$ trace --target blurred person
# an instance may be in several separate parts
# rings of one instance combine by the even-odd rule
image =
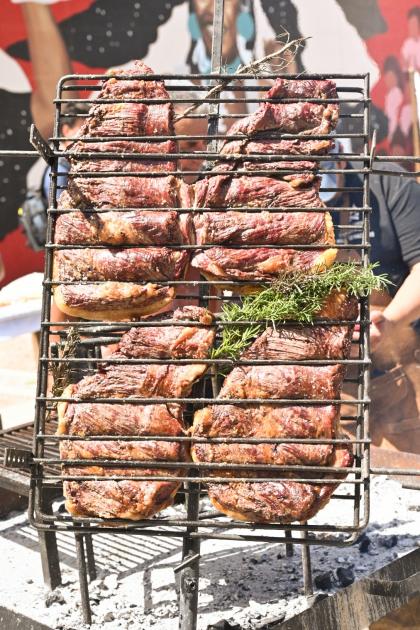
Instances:
[[[418,5],[413,7],[408,11],[407,16],[408,37],[404,42],[401,49],[401,54],[403,61],[404,71],[414,70],[419,71],[420,69],[420,6]]]
[[[15,4],[20,4],[27,34],[30,59],[35,83],[32,91],[30,104],[33,120],[38,129],[45,139],[52,135],[55,112],[54,98],[58,81],[62,76],[72,73],[72,64],[63,37],[52,13],[49,5],[54,4],[55,0],[37,0],[30,2],[23,0],[11,0]],[[77,92],[71,92],[72,98],[78,98]],[[64,92],[62,97],[67,98]]]
[[[249,0],[231,0],[225,3],[223,32],[222,55],[222,63],[226,68],[226,72],[236,72],[240,65],[250,64],[253,58],[253,49],[255,41],[255,23],[253,11],[253,3]],[[187,61],[192,73],[206,74],[211,72],[211,57],[213,26],[213,20],[214,0],[190,0],[188,25],[192,41]]]
[[[0,281],[1,283],[4,279],[6,274],[4,265],[3,260],[0,253]]]
[[[404,76],[399,63],[395,56],[388,56],[384,62],[383,73],[385,83],[387,88],[387,92],[385,98],[385,105],[384,109],[389,121],[388,130],[388,140],[391,140],[398,126],[402,108],[404,101],[404,93],[405,83]]]
[[[379,266],[373,271],[377,274],[386,274],[392,283],[386,291],[371,295],[370,334],[372,356],[371,407],[371,428],[373,443],[378,446],[420,453],[420,344],[417,322],[420,318],[420,197],[420,186],[414,179],[395,175],[372,174],[370,178],[370,204],[372,208],[370,223],[371,246],[370,259]],[[340,213],[340,221],[354,227],[338,237],[350,246],[361,243],[361,218],[356,210],[344,219]],[[363,207],[362,192],[337,192],[328,200],[327,205],[333,207]],[[327,175],[330,187],[332,177],[336,187],[361,187],[363,175],[353,173]],[[361,168],[361,163],[337,162],[335,168]],[[397,165],[389,164],[387,169],[396,173],[403,171]]]
[[[89,110],[89,103],[66,103],[62,105],[61,112],[60,127],[59,134],[66,139],[60,141],[60,149],[62,150],[67,148],[77,136],[78,132],[82,125]],[[56,194],[57,200],[63,191],[67,186],[67,174],[70,168],[70,162],[64,157],[58,158],[58,171],[60,174],[57,178],[57,189]],[[42,179],[42,190],[46,200],[49,198],[51,167],[47,166]]]

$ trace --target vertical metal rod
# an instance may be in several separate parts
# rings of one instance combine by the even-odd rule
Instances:
[[[185,535],[183,539],[182,562],[194,556],[197,557],[180,571],[179,622],[179,630],[196,630],[197,624],[198,590],[199,592],[199,566],[200,538],[191,538],[190,533],[197,530],[197,527],[187,527]],[[200,483],[186,483],[186,503],[188,520],[197,520],[199,512]]]
[[[79,578],[79,583],[84,623],[90,625],[92,622],[91,611],[89,597],[89,592],[87,576],[87,570],[85,554],[83,542],[83,534],[76,532],[75,537],[76,550]]]
[[[93,539],[92,534],[84,534],[85,549],[87,562],[87,566],[89,578],[91,582],[95,580],[97,576],[95,561],[94,551],[93,544]]]
[[[38,538],[44,582],[49,589],[53,590],[59,586],[62,582],[59,558],[56,535],[56,532],[52,530],[50,531],[38,530]],[[43,489],[41,497],[41,508],[44,514],[53,515],[52,502],[54,495],[47,489]]]
[[[304,594],[307,598],[313,595],[313,585],[311,563],[310,546],[307,544],[302,544],[302,551],[301,549],[302,557],[303,576],[304,590]],[[307,521],[303,524],[307,527]],[[304,536],[306,532],[302,532],[302,536]]]
[[[222,61],[223,29],[224,17],[224,0],[214,0],[213,32],[212,37],[211,73],[220,73],[221,69]],[[211,103],[209,106],[208,135],[212,136],[218,134],[220,103]],[[217,366],[211,366],[211,379],[213,394],[214,398],[218,395],[219,391],[217,372]],[[219,142],[217,139],[212,139],[207,146],[207,151],[214,153],[218,152]],[[212,166],[210,162],[205,165],[209,168]],[[216,99],[220,96],[216,93],[215,97]],[[212,82],[214,85],[216,82]]]
[[[46,403],[39,398],[47,396],[48,380],[48,362],[39,362],[37,379],[36,394],[38,401],[36,407],[33,440],[33,451],[36,457],[44,457],[44,440],[36,440],[37,433],[45,433]],[[35,511],[42,512],[42,488],[43,466],[37,465],[32,468],[32,474],[36,479],[35,484],[31,486],[30,492],[34,493],[34,503]],[[41,321],[49,321],[51,313],[51,285],[47,285],[43,291],[41,314]],[[50,328],[42,325],[40,335],[40,344],[39,357],[48,358],[50,334]],[[53,252],[50,247],[45,251],[44,280],[50,280],[52,276]],[[57,177],[52,177],[49,193],[49,206],[57,209]],[[48,214],[46,237],[46,242],[53,242],[55,221],[57,216]],[[61,105],[58,101],[55,107],[54,138],[58,137]],[[51,171],[57,173],[58,167],[58,158],[54,158]],[[57,86],[56,97],[60,100],[62,82],[60,81]],[[54,149],[59,150],[59,141],[54,139]]]
[[[294,546],[292,542],[287,542],[285,543],[286,553],[286,557],[293,557],[294,553]],[[290,539],[292,538],[292,534],[291,530],[287,529],[284,531],[285,537],[285,538]]]
[[[369,443],[365,443],[362,447],[363,451],[363,462],[364,500],[364,519],[366,523],[369,519],[370,505],[370,447]],[[363,367],[363,398],[365,399],[369,396],[370,382],[370,366],[366,364],[370,356],[370,334],[369,325],[365,324],[362,328],[361,332],[362,336],[363,356],[365,363]],[[364,149],[365,154],[369,154],[370,124],[370,102],[369,98],[370,86],[370,76],[368,72],[365,77],[364,90],[364,132],[365,136]],[[370,207],[370,173],[368,172],[363,175],[363,203],[364,207]],[[369,403],[363,403],[362,407],[363,419],[363,424],[365,433],[364,437],[369,437],[370,433],[369,422]],[[364,212],[364,221],[363,240],[367,244],[370,238],[370,213]],[[369,296],[363,300],[361,311],[361,318],[364,320],[370,320],[370,309]],[[367,267],[369,263],[369,252],[366,248],[363,253],[363,266]]]

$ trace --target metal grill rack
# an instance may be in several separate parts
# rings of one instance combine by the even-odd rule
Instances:
[[[355,412],[344,419],[353,426],[355,463],[351,470],[326,467],[171,463],[161,462],[158,468],[167,469],[167,477],[129,477],[133,480],[182,480],[185,485],[179,494],[185,498],[185,514],[180,517],[165,517],[164,513],[146,521],[108,521],[96,518],[74,518],[59,512],[48,514],[42,509],[44,492],[61,486],[63,479],[79,481],[95,477],[62,474],[58,457],[51,454],[51,447],[63,439],[90,439],[52,435],[46,432],[46,420],[54,416],[54,404],[60,399],[49,394],[48,377],[51,365],[65,361],[82,376],[93,371],[103,362],[122,362],[101,357],[101,347],[114,342],[130,327],[171,326],[173,321],[104,322],[80,320],[64,323],[51,321],[50,310],[53,285],[52,268],[54,251],[67,245],[54,245],[54,228],[57,215],[71,210],[57,210],[59,158],[71,155],[71,150],[60,149],[60,124],[64,119],[60,108],[72,99],[62,97],[62,92],[82,91],[92,102],[104,79],[104,75],[70,75],[60,80],[56,102],[55,134],[52,140],[53,150],[44,147],[52,166],[50,203],[46,253],[36,414],[29,513],[32,524],[40,530],[70,530],[76,533],[81,570],[82,600],[86,621],[90,620],[87,585],[87,574],[83,542],[87,535],[105,531],[156,536],[174,536],[183,538],[183,560],[181,564],[181,627],[188,630],[194,627],[197,610],[197,590],[201,539],[208,538],[247,541],[285,542],[290,553],[292,543],[302,543],[306,592],[311,590],[309,544],[337,545],[352,544],[367,523],[369,516],[369,472],[368,391],[369,371],[368,336],[369,315],[367,298],[360,301],[361,334],[356,359],[341,360],[300,361],[305,365],[346,364],[356,372],[346,379],[357,384],[357,397],[352,404]],[[341,483],[340,473],[348,473],[347,479],[333,496],[332,501],[344,504],[335,513],[347,515],[335,524],[322,522],[322,513],[315,523],[257,525],[234,521],[212,510],[202,510],[200,499],[205,493],[205,481],[229,480],[223,473],[227,470],[261,471],[268,468],[284,480],[292,472],[297,483]],[[338,133],[335,137],[349,137],[362,141],[363,149],[360,153],[304,157],[319,162],[321,175],[324,161],[357,160],[361,166],[328,170],[329,173],[359,173],[362,181],[360,188],[351,190],[362,194],[362,204],[350,211],[359,213],[361,242],[357,245],[338,244],[341,254],[357,249],[364,267],[368,264],[369,242],[369,178],[372,157],[369,148],[369,79],[367,75],[309,75],[305,78],[330,78],[336,80],[340,101],[353,105],[352,113],[345,114],[358,129],[350,134]],[[221,366],[299,363],[295,361],[233,361],[225,359],[142,360],[126,359],[124,363],[182,364],[207,363],[210,369],[188,398],[129,398],[130,404],[177,402],[185,405],[185,420],[190,423],[194,411],[208,404],[227,403],[216,399],[214,369]],[[223,103],[238,102],[229,92],[230,86],[221,92],[219,99],[207,99],[211,113],[191,113],[190,118],[205,118],[209,125],[208,134],[176,137],[177,140],[200,139],[208,143],[208,151],[167,155],[153,154],[154,158],[177,159],[180,166],[185,159],[203,159],[209,164],[218,158],[218,141],[236,138],[217,129],[221,121],[239,116],[222,111]],[[234,287],[242,281],[216,282],[228,286],[232,294],[220,296],[213,291],[212,282],[202,279],[198,281],[169,281],[160,284],[188,287],[188,302],[218,310],[224,302],[239,299]],[[119,76],[124,79],[171,80],[168,91],[186,91],[185,80],[215,81],[227,78],[222,74],[188,76],[170,75]],[[260,85],[254,75],[243,76],[241,85],[236,87],[250,107],[262,101],[268,86]],[[66,339],[69,326],[79,331],[83,356],[60,358],[58,348]],[[229,400],[229,404],[273,403],[287,405],[339,404],[340,400]],[[214,438],[212,442],[237,443],[298,443],[304,440],[288,439]],[[100,465],[124,468],[147,468],[147,462],[107,460]],[[329,209],[339,217],[337,228],[344,234],[354,228],[341,219],[351,209],[338,207]],[[203,175],[202,171],[179,171],[173,172],[130,173],[130,176]],[[121,159],[121,155],[109,153],[77,153],[77,159]],[[112,436],[90,438],[96,440],[168,440],[161,437]],[[127,176],[127,172],[102,172],[77,173],[77,177]],[[288,208],[267,208],[271,212],[320,212],[319,208]],[[173,208],[180,213],[214,211],[216,208]],[[192,444],[205,438],[177,437],[172,440]],[[304,442],[317,444],[336,443],[341,440],[311,439]],[[124,403],[120,398],[101,398],[89,402]],[[204,85],[192,85],[186,89],[202,94],[208,88]],[[93,463],[88,460],[65,461],[81,468]],[[283,159],[278,156],[254,155],[249,160]],[[352,325],[350,321],[326,320],[323,324]],[[275,248],[311,249],[319,246],[296,246],[292,244]],[[171,136],[150,136],[138,140],[168,140]],[[57,330],[61,326],[59,344],[52,340],[52,332]],[[194,98],[173,99],[186,107]],[[172,468],[183,468],[182,478],[172,474]],[[130,159],[150,159],[151,155],[135,154]],[[218,336],[226,324],[216,319]],[[218,473],[218,479],[207,476],[210,468]],[[176,249],[193,249],[191,245],[175,245]],[[258,212],[262,209],[242,207],[243,211]],[[146,104],[158,99],[137,99]],[[252,176],[262,174],[258,170],[246,173]],[[106,210],[87,209],[82,212],[102,212]],[[333,476],[328,480],[321,478],[328,472]],[[285,138],[293,138],[297,135],[281,134]],[[117,212],[128,208],[111,208]],[[246,476],[243,481],[254,480]],[[319,479],[312,478],[318,472]]]

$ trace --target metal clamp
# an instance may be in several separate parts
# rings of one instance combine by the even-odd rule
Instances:
[[[51,165],[54,159],[54,152],[52,148],[43,138],[37,128],[33,123],[30,128],[30,141],[31,143],[40,155],[47,163]]]
[[[30,469],[33,464],[33,460],[34,456],[32,452],[28,450],[23,449],[11,448],[6,448],[4,454],[4,458],[3,463],[4,467],[9,468],[16,468],[21,469],[28,468]]]

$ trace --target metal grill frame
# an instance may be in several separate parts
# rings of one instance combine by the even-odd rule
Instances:
[[[368,351],[369,307],[367,298],[361,299],[359,358],[343,360],[279,361],[232,361],[227,359],[135,360],[105,360],[109,363],[166,364],[206,363],[210,365],[269,364],[285,365],[289,364],[324,365],[341,363],[358,366],[358,395],[355,401],[357,430],[353,445],[356,465],[350,470],[325,467],[245,465],[159,463],[159,468],[168,469],[168,477],[143,477],[144,480],[164,479],[184,481],[187,504],[185,518],[171,519],[157,517],[143,521],[113,521],[113,527],[104,519],[70,517],[62,514],[47,515],[42,509],[42,496],[45,489],[61,483],[63,479],[81,481],[86,478],[47,472],[64,461],[45,454],[45,443],[89,438],[49,435],[46,431],[46,417],[52,403],[62,400],[77,402],[73,399],[54,398],[47,393],[48,372],[50,364],[62,361],[50,343],[51,327],[65,324],[51,321],[50,308],[52,289],[56,283],[52,278],[53,253],[57,249],[85,247],[54,244],[54,224],[58,214],[74,210],[57,210],[57,178],[59,174],[58,157],[71,156],[71,151],[60,150],[61,105],[70,100],[62,98],[62,92],[99,90],[106,75],[69,75],[62,78],[57,89],[55,126],[51,164],[52,168],[42,313],[40,354],[29,514],[31,523],[40,530],[67,530],[91,533],[108,531],[137,534],[181,536],[197,549],[201,538],[310,544],[351,545],[367,525],[369,516],[369,476],[368,389],[370,361]],[[352,500],[353,522],[342,525],[270,524],[239,523],[213,513],[203,519],[198,511],[202,482],[215,479],[205,475],[209,468],[220,471],[219,479],[223,480],[223,470],[261,470],[265,468],[287,474],[292,471],[298,476],[293,481],[315,483],[335,483],[321,478],[324,473],[349,473],[351,478],[345,481],[355,487],[352,496],[335,494],[333,500]],[[355,86],[341,88],[338,92],[358,95],[345,101],[356,101],[362,112],[350,115],[361,123],[360,133],[333,135],[362,139],[363,151],[359,154],[331,154],[324,156],[303,156],[308,160],[320,161],[357,160],[363,163],[362,168],[334,169],[328,173],[353,171],[362,174],[363,205],[351,211],[360,211],[363,224],[363,240],[360,246],[341,244],[338,249],[359,249],[363,267],[369,262],[369,179],[372,157],[369,147],[369,76],[363,74],[349,75],[306,75],[305,78],[326,79],[342,80],[353,81]],[[82,342],[89,347],[90,365],[101,363],[100,344],[115,338],[111,334],[133,327],[170,325],[176,322],[106,322],[78,320],[68,324],[91,338]],[[217,140],[236,137],[218,133],[218,121],[224,116],[217,110],[220,102],[236,102],[235,98],[206,99],[211,108],[208,114],[191,114],[190,117],[205,117],[209,124],[209,134],[190,137],[209,141],[208,152],[194,153],[130,155],[130,159],[172,159],[201,158],[214,161],[217,157]],[[220,400],[199,395],[199,391],[193,398],[130,398],[127,402],[140,404],[168,402],[186,404],[190,410],[210,404],[247,404],[258,403],[284,405],[338,404],[339,400],[294,400],[242,399]],[[232,297],[216,297],[207,289],[214,284],[233,286],[240,281],[212,282],[202,279],[198,281],[167,281],[158,284],[198,287],[200,294],[188,296],[205,307],[211,299],[221,304]],[[186,91],[184,80],[222,81],[228,77],[223,74],[205,75],[117,75],[122,79],[166,80],[180,81],[180,86],[170,85],[168,91]],[[245,443],[311,443],[315,444],[342,443],[342,440],[255,439],[243,438]],[[251,91],[264,94],[268,87],[255,85],[255,75],[242,76],[247,83],[239,87],[247,95]],[[147,462],[108,460],[100,465],[142,469],[148,466]],[[163,437],[102,436],[99,440],[143,441],[148,439],[169,441]],[[77,159],[120,159],[121,155],[112,153],[77,154]],[[172,172],[123,173],[124,176],[182,176],[189,173],[178,171]],[[320,208],[264,208],[272,212],[320,212]],[[303,158],[302,156],[248,156],[257,161]],[[218,208],[161,208],[181,212],[213,212]],[[142,140],[185,139],[189,136],[138,137]],[[203,438],[180,437],[171,439],[178,442],[199,443]],[[125,403],[120,398],[101,398],[89,402]],[[88,466],[90,460],[66,460],[67,465]],[[318,320],[327,325],[354,323],[347,320]],[[240,438],[213,438],[212,442],[236,443]],[[173,467],[186,469],[181,477],[170,476]],[[73,366],[87,362],[82,358],[65,358]],[[292,244],[275,248],[313,249],[315,246],[296,246]],[[272,74],[263,78],[301,78],[298,76]],[[97,177],[115,176],[115,172],[97,171]],[[140,102],[166,102],[161,99],[130,99]],[[302,137],[297,134],[276,134],[278,138]],[[127,208],[106,208],[97,211],[127,211]],[[234,210],[261,212],[262,208],[243,208]],[[319,472],[321,479],[315,480],[305,474]],[[195,91],[208,90],[204,84],[191,87]],[[328,211],[347,212],[349,208],[329,208]],[[95,173],[78,173],[76,177],[93,177]],[[94,141],[109,141],[117,138],[108,136]],[[176,245],[177,249],[191,249],[197,247]],[[263,102],[265,98],[253,98],[246,101]],[[246,172],[250,176],[258,176],[259,171]],[[93,246],[93,248],[111,248],[115,246]],[[122,101],[107,98],[106,103]],[[263,171],[266,176],[279,172]],[[303,101],[316,101],[321,99],[299,99]],[[223,324],[219,321],[217,325],[219,332]],[[131,480],[142,480],[140,475]],[[247,533],[257,528],[260,532]],[[179,99],[181,103],[191,100]]]

